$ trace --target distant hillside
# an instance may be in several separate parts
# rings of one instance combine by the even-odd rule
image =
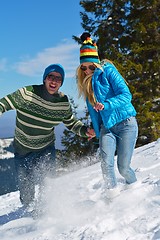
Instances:
[[[15,122],[15,111],[11,111],[4,113],[0,118],[0,138],[12,138],[14,136]]]

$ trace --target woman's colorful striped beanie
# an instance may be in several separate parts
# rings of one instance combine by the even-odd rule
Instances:
[[[80,48],[80,64],[85,62],[89,62],[100,63],[99,57],[98,54],[98,50],[96,45],[90,37],[90,34],[86,32],[84,32],[81,36],[81,38],[80,36],[82,42],[83,42],[81,47]]]

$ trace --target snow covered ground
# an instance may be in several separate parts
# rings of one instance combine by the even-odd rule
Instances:
[[[0,196],[0,240],[7,240],[13,239],[18,240],[156,240],[160,239],[160,138],[157,141],[146,145],[135,150],[132,162],[132,166],[136,171],[137,176],[140,183],[136,185],[134,189],[128,189],[122,190],[120,195],[110,202],[105,201],[103,194],[103,181],[99,162],[91,166],[66,174],[55,179],[47,179],[46,184],[46,198],[45,213],[43,217],[35,220],[30,217],[16,218],[22,209],[19,200],[19,192],[14,192]],[[119,186],[123,189],[124,184],[123,180],[116,170]]]

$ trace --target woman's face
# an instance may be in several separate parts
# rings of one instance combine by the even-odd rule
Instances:
[[[80,68],[83,72],[84,71],[85,74],[88,75],[93,74],[96,68],[97,67],[93,64],[95,63],[89,62],[85,62],[81,64]]]

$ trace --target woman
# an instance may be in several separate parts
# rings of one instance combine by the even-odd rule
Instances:
[[[104,178],[106,197],[111,198],[116,196],[121,192],[117,186],[117,182],[114,167],[114,159],[115,153],[117,150],[117,164],[119,172],[124,178],[127,185],[133,184],[137,181],[134,170],[130,166],[132,156],[138,133],[138,128],[136,118],[136,112],[131,102],[132,98],[131,94],[123,78],[113,64],[107,60],[101,64],[98,55],[97,47],[90,37],[90,33],[82,33],[81,38],[83,43],[80,49],[80,65],[77,69],[77,83],[80,96],[83,96],[86,100],[87,106],[96,135],[99,140],[99,145],[100,151],[102,172]]]

